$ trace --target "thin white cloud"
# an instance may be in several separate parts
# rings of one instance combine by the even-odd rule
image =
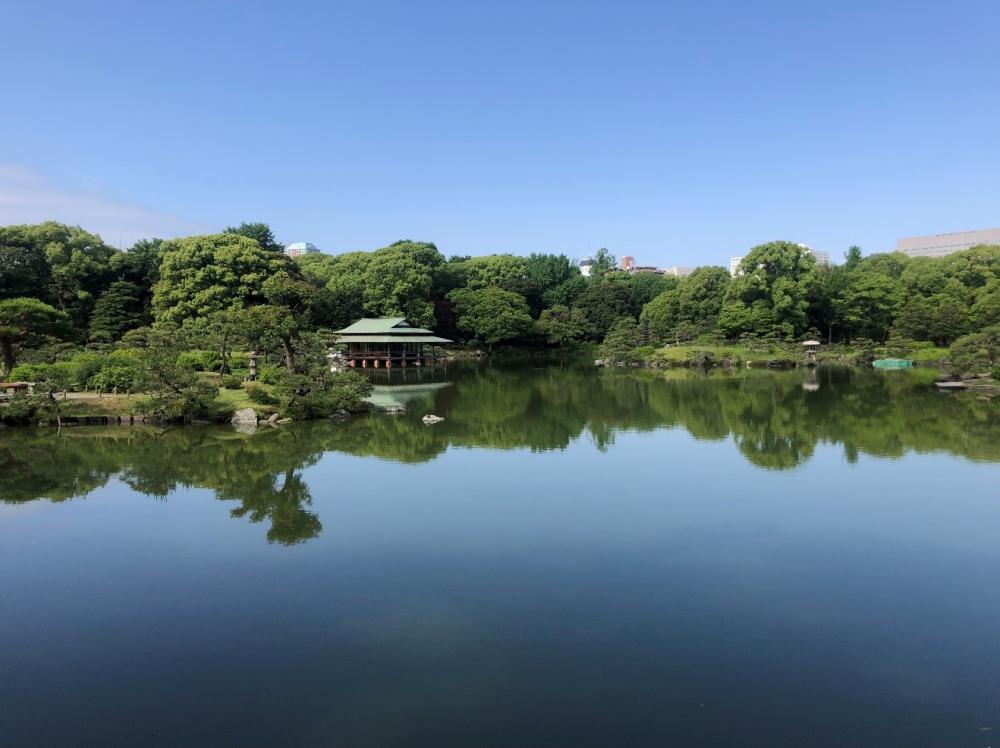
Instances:
[[[120,202],[98,193],[63,189],[53,184],[37,171],[18,164],[0,164],[0,225],[34,223],[51,220],[72,225],[78,225],[90,232],[99,234],[107,243],[127,247],[138,239],[155,237],[166,238],[212,231],[212,228],[186,221],[174,215],[132,204]]]

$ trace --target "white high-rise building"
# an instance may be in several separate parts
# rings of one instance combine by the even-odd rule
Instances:
[[[587,257],[579,262],[579,267],[582,277],[590,277],[594,261],[592,257]]]
[[[317,253],[320,251],[314,244],[307,242],[297,242],[288,245],[285,249],[285,254],[291,257],[297,257],[304,254],[313,253]]]

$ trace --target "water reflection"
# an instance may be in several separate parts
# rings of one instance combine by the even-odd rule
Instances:
[[[446,372],[425,373],[420,381],[379,381],[378,397],[410,406],[406,416],[368,415],[346,423],[313,422],[241,435],[227,427],[102,429],[10,429],[0,434],[0,499],[7,503],[85,496],[115,476],[139,493],[164,498],[181,486],[211,489],[219,500],[233,502],[232,516],[269,524],[268,541],[286,544],[300,543],[321,534],[321,521],[311,510],[310,489],[300,472],[330,451],[410,463],[431,461],[452,446],[496,449],[564,450],[575,439],[589,438],[599,450],[608,450],[621,430],[685,429],[694,439],[731,440],[745,460],[763,469],[791,469],[810,459],[818,443],[840,444],[851,463],[861,454],[895,458],[909,451],[940,451],[978,461],[1000,461],[1000,403],[967,394],[941,394],[932,387],[933,371],[881,372],[842,369],[700,374],[692,372],[597,371],[585,366],[453,367]],[[445,416],[445,422],[428,428],[419,419],[427,411]]]

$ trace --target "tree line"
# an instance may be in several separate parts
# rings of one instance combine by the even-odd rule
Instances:
[[[898,253],[863,256],[859,247],[850,247],[842,264],[824,268],[803,247],[791,242],[771,242],[749,250],[735,278],[719,266],[699,267],[686,278],[617,271],[615,258],[606,248],[597,251],[590,278],[582,276],[576,264],[563,254],[443,256],[433,243],[404,240],[376,250],[288,258],[265,223],[244,223],[217,234],[168,240],[142,240],[123,252],[80,228],[52,223],[0,227],[0,351],[6,373],[20,360],[52,363],[82,349],[108,351],[158,332],[193,348],[216,351],[218,372],[226,374],[234,347],[273,351],[290,374],[299,371],[317,339],[364,316],[403,316],[460,343],[491,348],[499,344],[565,346],[614,338],[627,347],[699,340],[737,340],[748,337],[794,340],[809,335],[831,342],[895,337],[948,345],[971,333],[983,337],[971,346],[980,352],[1000,322],[1000,246],[982,246],[937,259],[911,258]]]

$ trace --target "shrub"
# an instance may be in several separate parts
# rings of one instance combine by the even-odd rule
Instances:
[[[272,405],[278,403],[277,399],[270,394],[265,388],[257,384],[251,384],[246,387],[247,396],[252,403],[263,405]]]
[[[283,370],[275,366],[264,366],[259,368],[258,373],[258,380],[263,384],[272,385],[278,383],[284,373]]]
[[[73,358],[70,362],[73,368],[73,380],[81,386],[94,386],[90,384],[91,378],[99,372],[107,363],[108,357],[101,354],[90,352],[84,352]]]
[[[21,425],[30,423],[39,417],[43,398],[37,395],[30,395],[23,393],[18,393],[8,402],[6,406],[0,409],[0,423],[15,425]]]
[[[7,377],[12,381],[16,381],[39,382],[47,379],[50,364],[21,364],[14,367]]]
[[[220,378],[219,385],[223,388],[233,390],[240,389],[242,386],[242,380],[238,376],[226,375]]]
[[[179,354],[177,360],[178,365],[197,371],[213,371],[219,368],[221,362],[218,353],[214,351],[194,349],[194,350],[185,351]]]
[[[127,363],[110,363],[90,378],[90,385],[103,391],[110,391],[116,388],[122,390],[130,390],[135,387],[139,376],[139,370],[134,365]]]
[[[686,360],[688,365],[701,368],[708,368],[714,366],[716,362],[716,358],[712,351],[705,350],[694,350],[687,353]]]
[[[957,374],[969,373],[992,372],[1000,362],[1000,325],[983,328],[980,332],[967,335],[960,338],[952,345],[950,355],[953,368]]]

